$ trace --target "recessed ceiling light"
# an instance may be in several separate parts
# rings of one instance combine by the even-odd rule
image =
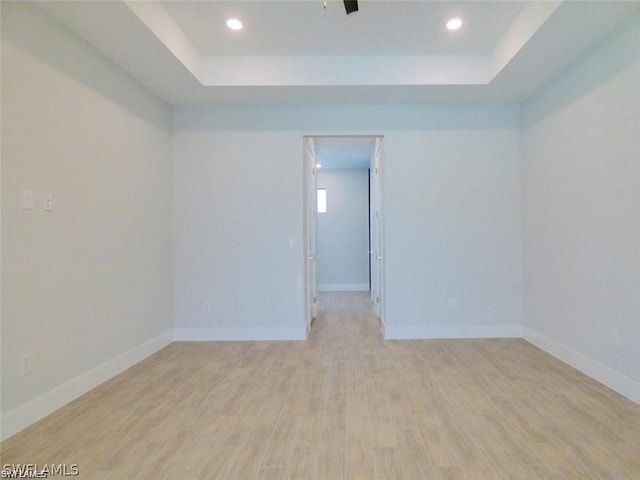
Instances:
[[[241,21],[235,18],[230,18],[232,19],[228,19],[226,23],[228,27],[232,30],[240,30],[244,27]]]
[[[321,169],[322,167],[323,166],[319,163],[317,163],[316,166],[316,168]]]
[[[452,30],[458,30],[462,25],[462,21],[461,19],[456,17],[457,18],[452,18],[448,21],[446,25],[447,29]]]

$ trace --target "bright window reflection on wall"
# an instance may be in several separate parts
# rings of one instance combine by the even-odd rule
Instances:
[[[325,189],[317,189],[317,209],[318,213],[326,213],[327,211],[327,190]]]

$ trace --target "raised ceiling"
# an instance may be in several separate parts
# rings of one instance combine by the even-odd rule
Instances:
[[[640,1],[411,1],[360,0],[359,12],[346,16],[341,2],[329,0],[325,10],[322,0],[198,1],[41,1],[39,6],[76,33],[170,104],[345,104],[457,102],[519,102],[529,96],[628,17],[638,12]],[[453,14],[463,18],[464,26],[456,32],[448,32],[443,24]],[[224,23],[229,16],[238,16],[246,26],[239,32],[229,31]]]
[[[206,56],[227,55],[453,55],[485,54],[492,51],[508,28],[525,6],[525,2],[484,1],[466,2],[373,1],[361,0],[359,12],[347,16],[341,1],[328,1],[325,9],[321,0],[313,1],[217,1],[213,2],[191,1],[162,1],[162,5],[174,19],[200,53]],[[446,21],[454,15],[466,19],[464,30],[453,34],[445,28]],[[241,19],[246,27],[241,33],[234,33],[223,27],[226,19],[232,17]],[[474,20],[483,18],[483,24]]]

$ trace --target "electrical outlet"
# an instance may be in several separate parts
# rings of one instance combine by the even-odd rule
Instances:
[[[33,372],[33,355],[34,354],[30,353],[22,356],[21,363],[21,372],[23,376],[29,374]]]
[[[43,196],[43,209],[46,211],[52,211],[54,207],[54,204],[53,195],[49,193],[45,193]]]
[[[458,303],[457,298],[453,297],[449,299],[449,309],[452,311],[457,311],[458,307]]]
[[[614,348],[620,348],[620,332],[616,329],[611,329],[610,332],[610,345]]]
[[[211,302],[209,301],[205,301],[203,304],[203,309],[206,313],[207,312],[211,311],[212,307]]]

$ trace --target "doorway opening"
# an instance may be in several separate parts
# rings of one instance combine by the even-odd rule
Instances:
[[[355,136],[305,136],[303,140],[304,146],[304,206],[305,240],[304,244],[305,274],[305,317],[307,337],[310,333],[312,323],[318,315],[322,300],[345,305],[349,304],[362,306],[362,299],[366,300],[378,321],[384,335],[384,287],[382,192],[383,135],[359,135]]]

